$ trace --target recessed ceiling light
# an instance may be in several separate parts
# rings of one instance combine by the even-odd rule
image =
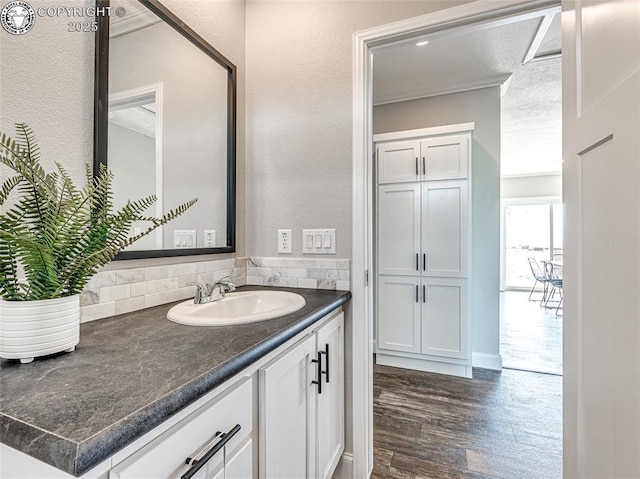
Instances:
[[[417,43],[416,42],[416,46],[423,46],[429,43],[428,42],[426,39],[425,41],[421,41]]]

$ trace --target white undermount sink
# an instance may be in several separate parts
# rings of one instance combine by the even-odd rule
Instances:
[[[295,312],[303,307],[306,303],[304,298],[299,294],[283,291],[260,290],[229,293],[223,299],[203,304],[194,304],[193,300],[189,300],[172,307],[167,314],[168,319],[175,322],[189,325],[202,326],[217,326],[241,324],[271,319]]]

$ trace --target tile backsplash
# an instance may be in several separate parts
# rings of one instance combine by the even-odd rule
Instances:
[[[81,307],[81,323],[185,299],[194,296],[194,286],[186,286],[190,282],[200,282],[211,283],[230,275],[235,285],[265,285],[320,289],[349,290],[350,286],[349,275],[350,261],[341,259],[274,258],[250,257],[184,263],[168,265],[99,271],[89,282],[80,297]]]

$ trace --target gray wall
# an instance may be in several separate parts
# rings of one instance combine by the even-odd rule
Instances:
[[[302,228],[336,228],[337,242],[337,258],[351,258],[352,202],[352,78],[353,32],[461,4],[465,1],[423,1],[262,1],[247,3],[247,173],[247,248],[252,256],[277,256],[277,228],[291,228],[293,236],[293,257],[302,255]]]
[[[120,161],[110,161],[110,170],[118,180],[113,182],[114,208],[118,209],[124,206],[128,200],[142,198],[156,193],[155,171],[156,167],[155,153],[156,146],[155,139],[119,125],[109,123],[108,149],[110,157],[116,157]],[[156,248],[156,231],[142,238],[126,249],[131,250],[136,249],[140,250]],[[148,223],[142,222],[135,222],[131,227],[149,228]],[[148,214],[156,214],[151,208]]]
[[[35,27],[25,35],[15,36],[0,30],[0,131],[7,132],[12,131],[14,122],[26,122],[36,130],[45,164],[52,165],[56,161],[61,162],[78,181],[84,181],[84,164],[92,162],[94,46],[93,33],[68,33],[66,17],[37,17]],[[208,1],[164,0],[163,4],[234,63],[238,68],[238,124],[237,155],[238,160],[237,209],[237,255],[245,256],[244,230],[245,207],[244,202],[244,165],[245,33],[245,2],[240,0]],[[118,268],[206,259],[202,257],[182,258],[118,262]],[[36,11],[39,6],[51,6],[49,1],[33,0],[29,2]],[[94,6],[94,0],[77,0],[72,6]],[[64,0],[63,5],[72,3]]]
[[[479,90],[391,104],[374,107],[373,134],[467,122],[475,122],[472,151],[472,307],[473,353],[499,354],[499,289],[500,267],[500,94],[498,86]]]

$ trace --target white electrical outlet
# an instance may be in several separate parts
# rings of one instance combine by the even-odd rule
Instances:
[[[203,237],[203,244],[205,248],[212,248],[216,246],[217,235],[216,230],[204,230]]]
[[[288,254],[292,253],[292,233],[290,229],[279,229],[278,232],[278,253],[283,253]]]

